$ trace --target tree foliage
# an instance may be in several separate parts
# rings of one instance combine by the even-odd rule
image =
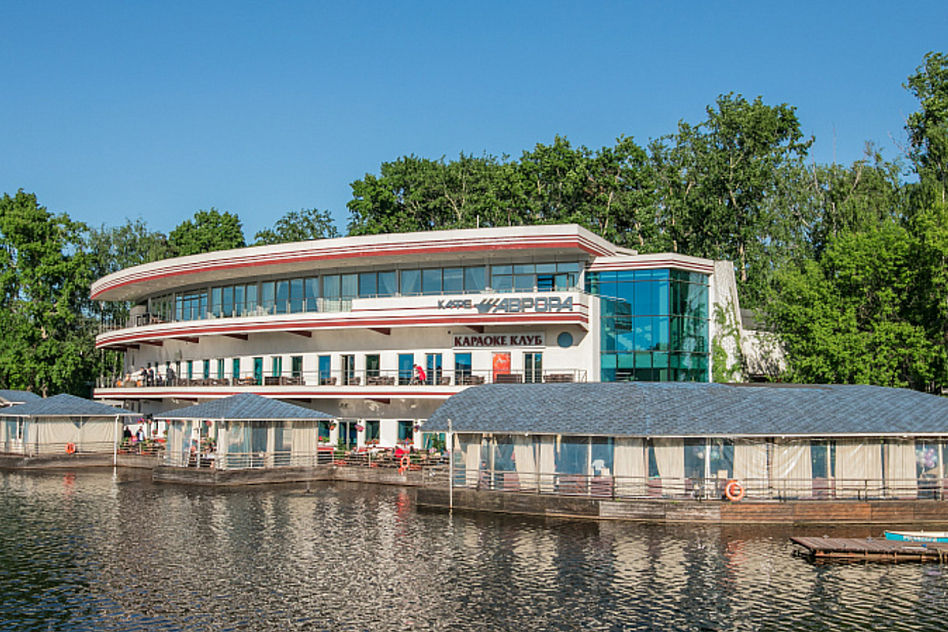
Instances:
[[[3,388],[29,390],[44,395],[65,392],[87,395],[97,361],[93,343],[93,328],[86,314],[92,270],[89,257],[83,249],[82,237],[84,226],[63,215],[55,216],[38,203],[36,196],[19,190],[13,197],[6,193],[0,201],[0,249],[2,256],[0,311],[0,384]]]
[[[298,211],[290,211],[276,222],[275,226],[258,232],[255,236],[255,245],[264,245],[340,237],[329,211],[320,211],[316,209],[302,209]]]
[[[240,220],[237,216],[228,212],[221,212],[212,207],[209,211],[200,210],[195,213],[193,220],[186,220],[171,231],[168,237],[170,253],[174,256],[183,256],[243,247],[246,245]]]

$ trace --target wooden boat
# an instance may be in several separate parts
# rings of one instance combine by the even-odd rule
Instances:
[[[885,540],[911,542],[934,543],[948,543],[948,532],[932,531],[928,532],[924,531],[885,531]]]

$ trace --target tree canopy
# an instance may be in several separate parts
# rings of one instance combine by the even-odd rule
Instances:
[[[246,245],[240,221],[236,215],[226,212],[221,212],[212,207],[209,211],[200,210],[195,213],[193,220],[186,220],[171,231],[168,237],[168,241],[170,252],[173,256],[182,256],[243,247]]]

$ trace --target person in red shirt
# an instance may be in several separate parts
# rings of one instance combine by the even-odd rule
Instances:
[[[426,375],[422,367],[416,364],[414,368],[415,368],[415,382],[419,384],[424,384],[426,381]]]

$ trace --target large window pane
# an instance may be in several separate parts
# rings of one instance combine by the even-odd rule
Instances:
[[[338,299],[341,295],[340,279],[339,275],[326,275],[322,277],[322,297],[329,299]]]
[[[422,294],[427,295],[442,294],[442,270],[438,268],[436,269],[426,269],[422,271]]]
[[[376,273],[371,272],[369,273],[363,273],[359,274],[359,297],[374,297],[377,293],[377,278]]]
[[[378,296],[383,297],[397,295],[398,291],[397,276],[395,271],[378,272]]]
[[[341,294],[342,298],[354,298],[358,297],[358,274],[346,274],[340,276],[341,286]]]
[[[464,291],[468,293],[475,292],[481,292],[486,288],[485,273],[485,267],[469,267],[464,269]]]
[[[400,274],[401,278],[401,286],[400,291],[402,295],[410,296],[411,295],[417,295],[421,293],[421,274],[420,270],[402,270]]]
[[[443,292],[446,294],[459,294],[464,292],[464,272],[462,268],[445,268],[443,271]]]

